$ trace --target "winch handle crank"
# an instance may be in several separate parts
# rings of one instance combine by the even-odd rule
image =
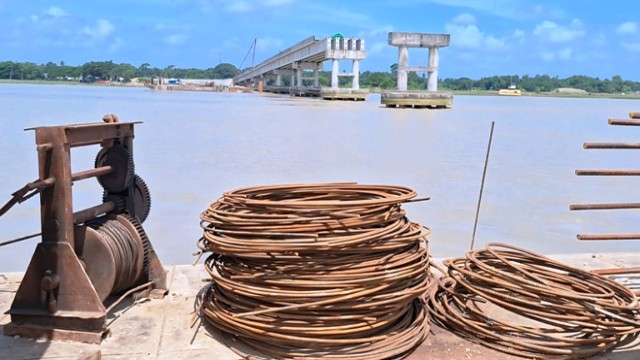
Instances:
[[[16,191],[12,194],[12,198],[0,209],[0,216],[4,215],[5,213],[17,203],[21,203],[27,200],[37,194],[44,189],[51,186],[55,184],[55,179],[51,177],[43,180],[37,180],[29,183],[20,189]]]

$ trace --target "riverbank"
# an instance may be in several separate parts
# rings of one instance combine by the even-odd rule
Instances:
[[[559,92],[555,91],[549,92],[530,92],[522,91],[522,96],[564,98],[590,98],[613,99],[640,99],[640,94],[615,94],[605,93]],[[501,96],[498,91],[478,90],[472,91],[453,91],[454,95],[488,96]]]
[[[549,92],[529,92],[523,91],[521,96],[557,98],[590,98],[613,99],[640,99],[640,93],[632,94],[587,93],[581,93],[559,92],[555,91]],[[0,79],[0,84],[31,85],[57,85],[61,86],[65,85],[74,86],[101,86],[130,87],[137,88],[144,87],[144,84],[132,83],[103,82],[87,83],[76,81],[60,81],[38,80],[14,80]],[[453,95],[489,96],[500,96],[497,91],[477,90],[471,91],[453,91]],[[386,90],[378,88],[370,88],[369,93],[376,94]],[[440,89],[444,91],[450,91],[445,89]]]
[[[60,81],[46,80],[16,80],[0,79],[0,84],[23,85],[45,85],[68,86],[106,86],[129,87],[144,87],[144,84],[134,83],[105,82],[103,81],[95,82],[91,83],[78,81],[76,80],[70,81],[58,80]]]

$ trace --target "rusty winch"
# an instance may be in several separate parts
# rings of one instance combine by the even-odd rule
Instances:
[[[109,310],[127,296],[136,292],[147,292],[150,297],[162,297],[166,292],[166,278],[164,270],[142,226],[150,211],[151,199],[147,185],[135,172],[133,153],[134,125],[140,122],[118,122],[116,115],[105,115],[103,123],[37,127],[30,130],[35,130],[39,169],[39,178],[14,193],[12,198],[0,211],[0,216],[13,205],[39,193],[41,208],[41,231],[42,241],[38,244],[10,309],[11,323],[4,326],[4,335],[18,335],[28,337],[70,340],[98,343],[107,331],[105,321]],[[96,177],[104,190],[101,204],[79,211],[73,211],[72,186],[74,182]],[[90,145],[100,145],[93,168],[75,173],[71,172],[71,148]]]

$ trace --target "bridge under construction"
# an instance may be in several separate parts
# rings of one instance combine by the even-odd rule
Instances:
[[[349,38],[336,34],[336,35],[319,40],[312,36],[276,54],[257,65],[246,70],[234,77],[234,83],[238,85],[250,86],[262,91],[278,93],[286,93],[298,96],[318,96],[330,100],[364,100],[368,94],[368,90],[359,88],[359,69],[360,61],[366,59],[365,44],[364,38]],[[331,87],[319,87],[319,72],[323,67],[323,63],[328,60],[332,60],[331,73]],[[350,88],[340,88],[339,77],[348,77],[352,79]],[[340,73],[340,60],[351,60],[351,71],[344,70]],[[289,77],[288,86],[284,86],[283,76]]]

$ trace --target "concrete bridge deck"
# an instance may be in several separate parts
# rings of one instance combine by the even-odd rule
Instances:
[[[290,76],[289,87],[299,88],[295,93],[303,92],[308,87],[319,88],[318,70],[322,70],[324,61],[331,60],[332,66],[331,89],[335,92],[339,87],[338,77],[352,77],[352,90],[359,90],[359,62],[366,58],[365,45],[364,39],[338,36],[324,38],[319,40],[312,36],[274,55],[257,65],[235,76],[234,83],[239,85],[252,86],[261,89],[268,87],[278,88],[283,86],[283,76]],[[339,65],[340,60],[352,60],[352,70],[348,72],[344,71],[340,74]],[[311,80],[313,84],[309,86],[304,86],[304,80]],[[308,77],[306,70],[313,71],[312,75]],[[363,91],[356,91],[359,95]]]
[[[52,341],[38,341],[16,337],[0,336],[0,358],[20,360],[25,359],[163,359],[171,360],[194,359],[236,360],[241,358],[228,348],[221,333],[207,325],[192,326],[195,296],[208,284],[208,275],[202,266],[186,266],[167,266],[167,283],[171,291],[164,300],[152,300],[134,305],[129,302],[121,305],[108,315],[108,323],[111,334],[99,345]],[[407,360],[436,359],[490,359],[495,360],[516,359],[515,357],[500,353],[462,339],[432,324],[430,334],[422,345],[409,356]],[[551,256],[555,259],[582,269],[640,267],[640,253],[618,254],[583,254]],[[8,323],[11,317],[5,314],[11,303],[22,277],[20,273],[0,274],[0,328]],[[636,343],[593,358],[615,360],[634,360],[640,358],[640,346]],[[616,276],[617,280],[636,290],[640,284],[638,275]]]

